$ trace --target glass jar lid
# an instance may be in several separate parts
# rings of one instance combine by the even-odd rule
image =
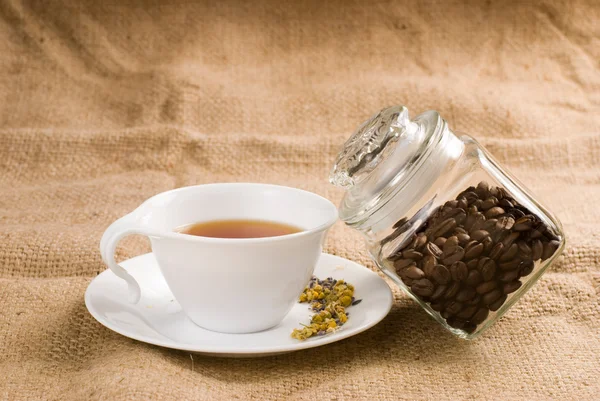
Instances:
[[[421,168],[433,150],[438,149],[447,125],[437,112],[429,111],[417,116],[413,121],[409,117],[408,110],[405,106],[399,105],[383,109],[362,124],[346,142],[336,161],[330,174],[330,183],[345,189],[346,193],[340,206],[340,218],[348,224],[357,224],[367,218],[381,207],[409,182],[414,173]],[[426,164],[419,174],[422,187],[428,185],[427,174],[422,174],[428,170]],[[439,169],[430,169],[432,174]],[[436,161],[444,162],[436,157]]]

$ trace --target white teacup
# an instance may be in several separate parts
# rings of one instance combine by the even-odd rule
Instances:
[[[103,260],[114,273],[128,283],[132,302],[137,303],[141,295],[140,288],[136,280],[114,261],[115,248],[120,239],[131,234],[143,234],[150,238],[152,249],[168,286],[188,317],[197,325],[213,331],[229,333],[246,333],[264,330],[277,325],[290,310],[310,278],[320,255],[326,232],[337,221],[337,209],[329,200],[315,194],[294,188],[263,184],[230,183],[202,185],[180,188],[153,196],[131,213],[114,222],[103,234],[100,247]],[[246,219],[271,221],[295,226],[304,230],[297,233],[275,237],[234,239],[193,236],[175,232],[175,228],[198,222],[230,219]]]

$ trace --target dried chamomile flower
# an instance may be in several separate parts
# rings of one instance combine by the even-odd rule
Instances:
[[[308,285],[300,296],[298,301],[310,303],[310,308],[316,313],[311,317],[311,321],[309,325],[302,325],[303,328],[293,330],[291,336],[299,340],[304,340],[313,336],[321,336],[335,331],[348,321],[348,314],[344,308],[360,303],[362,300],[355,300],[354,295],[354,286],[342,280],[335,280],[330,277],[324,280],[320,280],[313,276]]]

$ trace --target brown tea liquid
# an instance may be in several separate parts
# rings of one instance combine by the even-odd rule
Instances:
[[[217,238],[257,238],[281,236],[300,232],[302,229],[294,226],[276,222],[257,220],[248,220],[241,219],[237,220],[219,220],[195,223],[177,228],[175,231],[180,233],[197,236]]]

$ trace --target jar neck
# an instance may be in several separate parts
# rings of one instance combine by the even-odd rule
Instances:
[[[424,142],[414,156],[413,162],[404,166],[402,173],[397,175],[386,188],[378,197],[378,202],[358,219],[349,219],[344,221],[350,226],[362,232],[365,236],[375,239],[379,237],[381,233],[387,230],[403,217],[411,216],[412,209],[422,207],[419,203],[424,199],[434,200],[437,192],[437,182],[444,173],[448,171],[461,156],[464,149],[464,144],[449,128],[447,124],[436,111],[431,111],[422,114],[414,120],[420,128],[431,132],[424,138]]]

